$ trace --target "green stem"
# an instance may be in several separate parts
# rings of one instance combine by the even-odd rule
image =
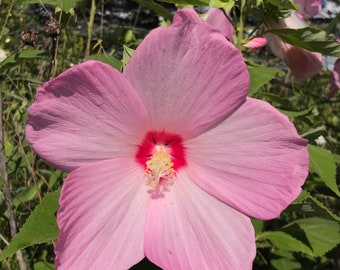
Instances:
[[[240,51],[242,48],[243,35],[244,25],[244,9],[246,4],[246,0],[241,0],[240,11],[240,16],[238,28],[237,39],[237,47]]]
[[[88,36],[86,48],[85,53],[85,58],[88,58],[90,54],[91,46],[92,34],[93,30],[94,20],[96,8],[95,0],[92,0],[91,8],[90,13],[90,17],[87,25],[88,31]]]
[[[2,28],[0,32],[0,39],[1,39],[5,31],[8,21],[11,16],[10,13],[11,15],[14,4],[14,0],[10,3],[10,4],[5,20],[2,26]],[[1,4],[1,0],[0,2]]]

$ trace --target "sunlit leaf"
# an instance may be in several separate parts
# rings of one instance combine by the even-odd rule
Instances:
[[[336,164],[332,154],[326,150],[322,148],[312,145],[308,145],[309,154],[310,160],[310,170],[313,172],[318,174],[323,182],[328,187],[336,194],[340,197],[340,192],[336,182]]]
[[[37,244],[45,243],[50,241],[56,239],[58,234],[58,228],[56,222],[55,212],[56,212],[59,206],[58,201],[60,190],[57,190],[46,195],[42,202],[35,208],[28,219],[19,232],[12,240],[9,245],[3,251],[0,257],[0,261],[1,261],[15,253],[18,250]]]
[[[122,61],[123,66],[124,68],[129,61],[135,50],[132,49],[124,45],[123,57],[121,61]]]
[[[273,79],[279,76],[283,76],[284,74],[283,72],[275,68],[267,67],[256,65],[247,65],[247,68],[250,75],[250,79],[249,94],[251,96],[255,93],[263,86],[267,84]]]
[[[217,8],[223,8],[225,11],[226,12],[230,11],[231,9],[235,4],[235,0],[210,0],[209,2],[209,6]]]
[[[336,247],[340,242],[340,226],[338,222],[330,220],[318,218],[314,217],[315,218],[309,218],[298,220],[294,222],[303,230],[308,240],[311,247],[312,247],[312,251],[314,256],[321,256],[332,249]]]
[[[312,255],[312,251],[309,247],[299,240],[295,238],[289,234],[286,233],[281,231],[268,231],[258,234],[256,238],[258,240],[256,241],[261,241],[266,240],[270,241],[273,246],[280,249],[288,251],[302,252],[308,254]]]
[[[44,55],[47,55],[45,51],[35,49],[29,48],[31,47],[26,47],[21,51],[13,54],[7,57],[4,61],[0,63],[0,69],[5,69],[13,64],[14,64],[20,59],[32,59],[39,58]]]
[[[121,71],[122,67],[122,62],[116,58],[112,56],[104,54],[99,54],[101,55],[91,55],[86,59],[89,60],[95,60],[103,62],[110,65],[116,69],[120,71]]]
[[[298,29],[282,29],[270,30],[270,32],[274,34],[279,36],[282,40],[297,47],[303,48],[308,50],[322,53],[324,55],[328,55],[336,57],[340,57],[340,43],[336,41],[336,40],[333,36],[329,35],[326,31],[309,27]]]

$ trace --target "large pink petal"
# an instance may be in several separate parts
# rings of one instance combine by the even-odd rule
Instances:
[[[188,178],[184,170],[178,173],[174,183],[164,195],[156,199],[151,199],[150,202],[146,224],[145,239],[145,253],[148,258],[163,269],[181,269],[185,270],[190,269],[222,269],[231,270],[240,269],[244,270],[252,268],[252,262],[255,256],[256,248],[253,228],[250,219],[202,190]]]
[[[26,127],[26,137],[31,146],[42,158],[63,170],[68,171],[85,164],[113,157],[134,154],[136,150],[136,145],[142,140],[149,125],[146,109],[135,91],[124,77],[117,71],[104,63],[93,61],[87,61],[68,70],[53,80],[46,83],[40,87],[35,101],[29,109],[29,117]]]
[[[183,8],[185,9],[181,9],[176,12],[173,18],[173,24],[180,24],[184,23],[188,20],[189,20],[193,23],[202,23],[202,21],[201,19],[195,10],[191,8]]]
[[[182,17],[169,27],[163,27],[153,30],[143,41],[137,49],[126,67],[124,74],[140,95],[149,112],[153,127],[157,130],[166,130],[172,133],[180,134],[185,138],[192,137],[202,132],[223,118],[230,114],[244,102],[248,91],[249,76],[241,54],[221,33],[206,23],[193,23],[190,15],[185,21],[185,13],[181,12]]]
[[[234,114],[219,125],[198,137],[186,142],[187,154],[187,171],[189,175],[200,187],[236,209],[248,215],[263,219],[269,219],[277,217],[299,194],[308,173],[308,155],[306,146],[307,141],[298,135],[295,128],[288,118],[264,101],[248,98],[246,103],[241,106]]]
[[[64,269],[127,269],[137,263],[144,258],[143,244],[145,221],[147,213],[148,195],[143,179],[143,172],[133,159],[123,158],[117,158],[83,166],[71,172],[64,183],[60,199],[60,208],[57,218],[60,231],[56,249],[56,265],[59,270]]]

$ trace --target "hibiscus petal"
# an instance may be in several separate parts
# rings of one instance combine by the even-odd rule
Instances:
[[[187,171],[189,175],[200,187],[236,209],[248,215],[262,219],[269,219],[277,217],[298,195],[307,176],[309,165],[307,147],[307,141],[298,135],[295,128],[288,118],[264,101],[248,98],[246,102],[231,116],[219,125],[198,137],[186,142],[187,154]]]
[[[68,171],[85,164],[117,156],[133,155],[136,150],[135,146],[141,141],[149,126],[149,122],[146,110],[137,94],[124,77],[117,71],[104,63],[93,61],[87,61],[68,70],[53,80],[46,83],[39,88],[36,100],[29,109],[29,119],[26,126],[26,138],[34,150],[44,159],[60,169]]]
[[[163,196],[156,199],[151,199],[149,206],[145,232],[145,253],[148,259],[164,269],[251,269],[256,250],[254,232],[250,219],[202,190],[188,178],[184,170],[178,173],[173,185],[170,187],[168,192],[164,192]]]
[[[244,102],[248,91],[249,81],[249,76],[241,54],[221,33],[206,23],[193,23],[191,17],[186,20],[182,12],[182,17],[169,27],[161,27],[154,30],[146,37],[137,49],[125,69],[124,74],[140,95],[149,112],[153,127],[157,130],[166,130],[172,133],[180,134],[185,138],[192,137],[202,132],[223,118],[230,114]]]
[[[57,218],[60,231],[56,249],[56,264],[58,270],[67,269],[127,269],[137,263],[144,258],[143,242],[148,196],[143,179],[143,170],[138,167],[134,161],[127,158],[117,158],[83,166],[71,172],[63,185],[60,200],[60,207]]]
[[[189,20],[193,23],[202,23],[202,21],[195,10],[191,8],[183,8],[185,9],[178,10],[175,14],[173,18],[173,24],[181,24],[188,20]]]
[[[205,22],[213,26],[221,32],[224,36],[228,38],[228,40],[232,42],[233,38],[234,28],[231,22],[227,17],[220,9],[216,8],[211,8],[207,13]]]

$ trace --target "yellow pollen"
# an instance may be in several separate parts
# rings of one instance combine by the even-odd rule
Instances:
[[[147,178],[146,184],[152,188],[153,190],[157,190],[159,186],[160,181],[169,182],[176,172],[173,168],[173,163],[170,158],[170,154],[168,149],[166,146],[156,145],[154,152],[151,158],[146,163],[146,170],[145,174]]]

